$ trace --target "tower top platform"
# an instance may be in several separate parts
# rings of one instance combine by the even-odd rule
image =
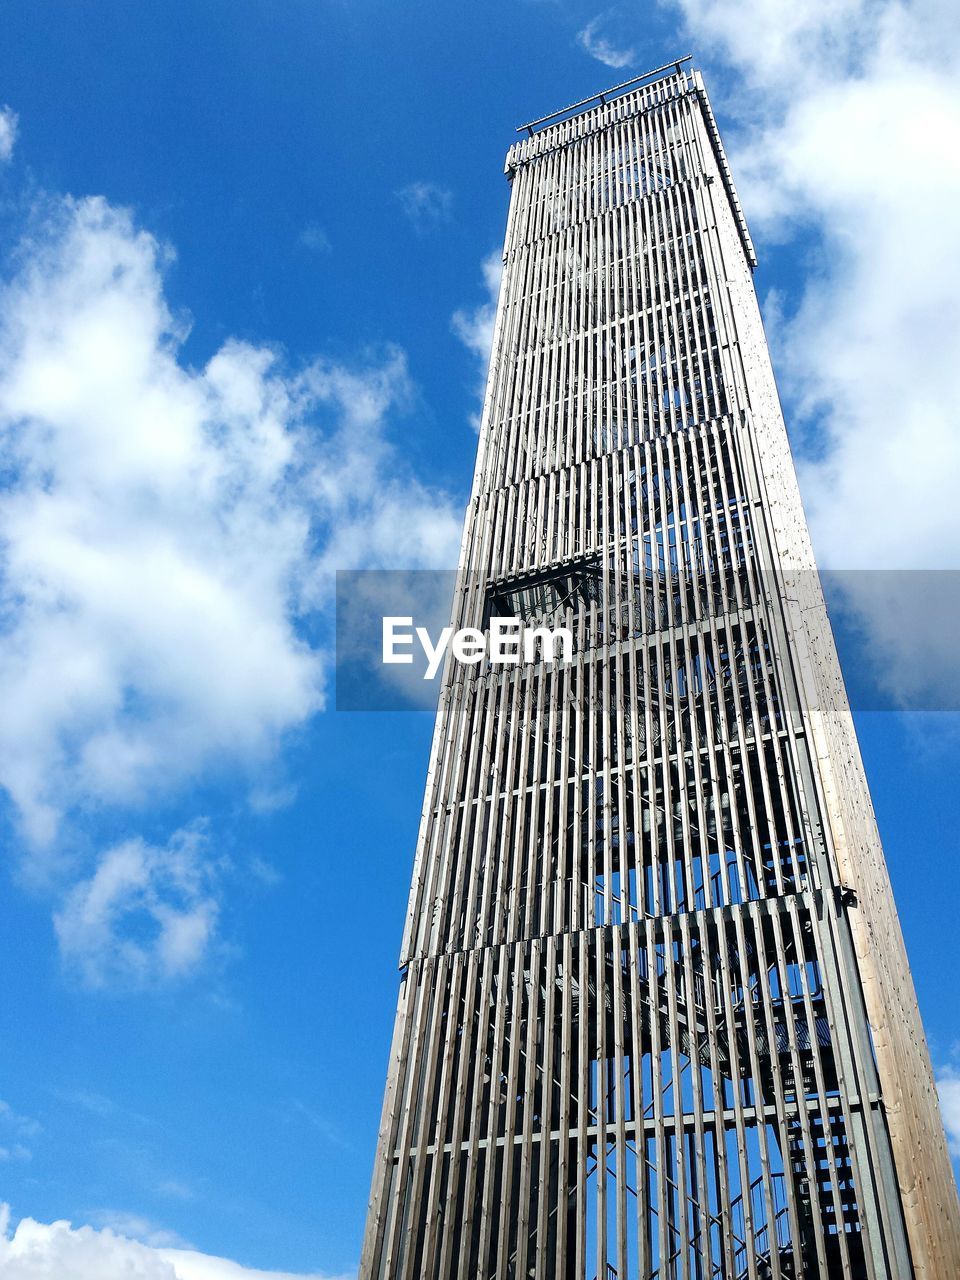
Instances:
[[[533,136],[538,127],[556,123],[597,106],[603,106],[610,100],[629,90],[652,82],[666,75],[680,72],[683,64],[692,60],[692,54],[687,54],[677,59],[597,93],[556,111],[518,126],[515,132]]]

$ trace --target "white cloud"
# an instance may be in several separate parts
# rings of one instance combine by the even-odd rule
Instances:
[[[940,1103],[941,1113],[951,1153],[954,1157],[960,1157],[960,1072],[954,1067],[947,1065],[936,1072],[936,1082]]]
[[[778,325],[778,371],[794,407],[793,424],[815,429],[816,452],[800,460],[801,483],[820,564],[842,568],[960,568],[960,530],[955,496],[960,489],[960,432],[954,382],[960,362],[960,257],[956,252],[956,214],[960,192],[960,36],[953,5],[936,0],[808,0],[786,7],[769,0],[748,0],[734,8],[717,0],[679,0],[700,49],[709,47],[737,73],[729,104],[745,127],[732,141],[733,166],[748,217],[761,235],[788,236],[799,230],[818,236],[821,245],[796,310]],[[909,671],[922,665],[916,646],[891,645],[883,634],[890,604],[864,579],[859,612],[886,656],[889,680],[905,693]],[[955,666],[952,637],[944,637],[939,654],[928,642],[922,663],[933,662],[946,679]]]
[[[313,1273],[309,1276],[248,1268],[229,1260],[186,1249],[151,1246],[107,1228],[96,1230],[88,1226],[73,1228],[66,1220],[44,1225],[29,1218],[21,1219],[11,1236],[9,1207],[4,1205],[0,1207],[0,1272],[6,1280],[349,1280],[348,1276],[334,1277]],[[125,1217],[125,1226],[135,1228],[149,1227],[141,1219]]]
[[[335,403],[340,409],[339,426],[316,447],[304,486],[328,533],[325,544],[315,559],[309,599],[328,598],[334,570],[374,567],[446,568],[456,563],[462,517],[447,498],[416,481],[399,466],[395,450],[383,433],[383,417],[392,405],[408,401],[412,393],[403,353],[393,348],[379,366],[357,373],[338,366],[315,364],[304,375],[305,394],[323,403]]]
[[[355,1280],[355,1274],[343,1274],[337,1277],[315,1273],[309,1276],[302,1276],[285,1273],[250,1269],[228,1260],[190,1251],[176,1250],[163,1250],[162,1257],[173,1264],[177,1280]]]
[[[6,163],[11,159],[16,141],[19,123],[17,114],[8,106],[1,106],[0,111],[0,163]]]
[[[883,0],[878,5],[869,0],[801,0],[786,6],[779,0],[747,0],[733,7],[720,0],[676,0],[684,14],[689,31],[701,48],[711,47],[750,78],[752,86],[761,85],[775,92],[779,101],[794,94],[811,75],[824,82],[836,74],[847,75],[861,50],[866,50],[878,11],[890,5]]]
[[[9,481],[0,501],[0,604],[4,636],[0,664],[0,781],[14,799],[28,837],[37,844],[53,839],[62,811],[80,803],[133,800],[192,774],[212,759],[254,759],[322,704],[320,659],[296,634],[298,594],[310,570],[311,511],[297,481],[299,448],[309,449],[297,388],[276,372],[273,353],[230,342],[197,374],[177,363],[178,331],[163,300],[160,245],[100,199],[62,203],[37,235],[19,275],[0,293],[0,463]]]
[[[437,183],[426,181],[415,181],[398,190],[396,195],[404,212],[418,233],[422,233],[440,224],[450,220],[452,213],[453,197],[452,192]]]
[[[495,249],[482,262],[482,273],[486,297],[480,305],[472,309],[457,309],[452,318],[452,326],[455,333],[467,348],[476,356],[479,363],[479,394],[482,402],[493,341],[496,314],[503,269],[502,253]],[[474,427],[479,430],[479,413],[474,419]]]
[[[129,812],[204,776],[247,775],[254,790],[286,738],[323,705],[323,655],[303,639],[303,622],[323,623],[333,568],[447,563],[457,544],[459,517],[449,499],[418,484],[389,440],[389,418],[410,395],[403,353],[392,350],[351,367],[322,360],[290,373],[273,350],[229,340],[202,369],[189,369],[179,356],[186,329],[172,317],[164,298],[163,271],[170,252],[103,199],[53,201],[18,252],[15,275],[0,289],[0,611],[0,785],[12,799],[33,879],[51,885],[63,868],[56,855],[73,814],[105,806]],[[164,842],[121,841],[78,881],[58,912],[58,929],[65,952],[90,979],[112,972],[170,977],[185,973],[205,956],[216,920],[216,888],[202,842],[181,832]]]
[[[113,1100],[97,1092],[85,1089],[57,1089],[56,1096],[62,1101],[75,1106],[93,1115],[100,1117],[104,1117],[116,1114],[119,1109]]]
[[[85,1215],[90,1218],[92,1227],[111,1232],[115,1236],[124,1238],[152,1248],[166,1248],[187,1249],[192,1247],[174,1232],[159,1226],[144,1216],[122,1210],[100,1209]]]
[[[609,14],[601,14],[593,19],[581,30],[577,33],[576,40],[585,52],[608,67],[619,70],[625,68],[635,61],[636,55],[634,47],[620,47],[607,35],[603,34],[601,29],[609,20]]]
[[[167,1198],[186,1201],[194,1199],[194,1191],[187,1183],[174,1179],[162,1179],[157,1186],[157,1194]]]
[[[496,310],[503,268],[502,255],[495,249],[482,262],[482,273],[486,295],[485,301],[473,310],[460,309],[454,315],[452,320],[454,331],[468,349],[472,351],[485,366],[489,360],[493,339]]]
[[[194,970],[206,955],[219,914],[215,890],[215,865],[208,852],[205,832],[195,828],[177,831],[165,847],[152,847],[137,837],[104,852],[92,876],[72,886],[54,920],[62,956],[88,986],[131,985],[180,978]]]
[[[32,1137],[37,1135],[41,1130],[41,1125],[34,1118],[18,1113],[5,1100],[0,1100],[0,1128],[11,1130],[21,1136]]]
[[[32,1160],[32,1152],[22,1139],[35,1137],[41,1130],[40,1124],[32,1118],[18,1113],[5,1100],[0,1100],[0,1162],[27,1161]]]
[[[318,224],[313,222],[304,227],[299,237],[299,243],[305,248],[317,253],[325,253],[330,251],[332,247],[329,237],[324,229]]]

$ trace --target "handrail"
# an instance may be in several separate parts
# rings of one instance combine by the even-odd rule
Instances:
[[[521,125],[517,127],[516,132],[521,133],[525,131],[532,137],[536,127],[593,104],[604,105],[609,98],[645,81],[649,81],[666,72],[673,71],[679,72],[682,64],[692,60],[692,54],[688,54],[652,70],[544,116]]]

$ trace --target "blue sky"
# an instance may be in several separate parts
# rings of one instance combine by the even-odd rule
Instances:
[[[337,713],[330,708],[331,571],[338,568],[450,565],[471,476],[483,348],[509,191],[501,168],[515,125],[693,49],[707,76],[761,258],[758,277],[819,555],[836,568],[958,568],[958,459],[951,390],[958,344],[955,218],[956,168],[927,164],[957,132],[956,45],[946,5],[716,3],[598,7],[570,0],[497,0],[481,6],[292,0],[282,3],[8,1],[0,60],[0,155],[0,366],[2,601],[7,656],[0,660],[3,915],[0,930],[0,1195],[17,1219],[114,1229],[154,1250],[196,1249],[197,1255],[150,1253],[158,1280],[222,1275],[203,1254],[267,1271],[346,1275],[356,1268],[393,1016],[398,951],[431,730],[428,714]],[[857,722],[931,1046],[960,1142],[956,940],[937,908],[960,889],[957,715],[860,711]],[[922,660],[899,647],[889,610],[860,602],[875,651],[890,671],[892,698],[933,691],[955,706],[953,635],[929,638]],[[90,1274],[109,1280],[125,1246],[90,1235]],[[910,142],[914,187],[886,176],[889,155]],[[81,1238],[38,1225],[48,1261]],[[67,1272],[7,1256],[13,1279]],[[845,110],[857,121],[845,140],[835,124]]]

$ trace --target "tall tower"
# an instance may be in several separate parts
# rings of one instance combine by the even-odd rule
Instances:
[[[917,1004],[804,518],[751,277],[756,259],[700,74],[685,60],[530,125],[506,158],[511,190],[501,294],[454,611],[455,625],[484,625],[496,615],[573,629],[573,661],[491,667],[449,663],[442,688],[403,948],[399,1004],[361,1268],[362,1279],[756,1280],[792,1277],[953,1280],[960,1276],[960,1215]]]

